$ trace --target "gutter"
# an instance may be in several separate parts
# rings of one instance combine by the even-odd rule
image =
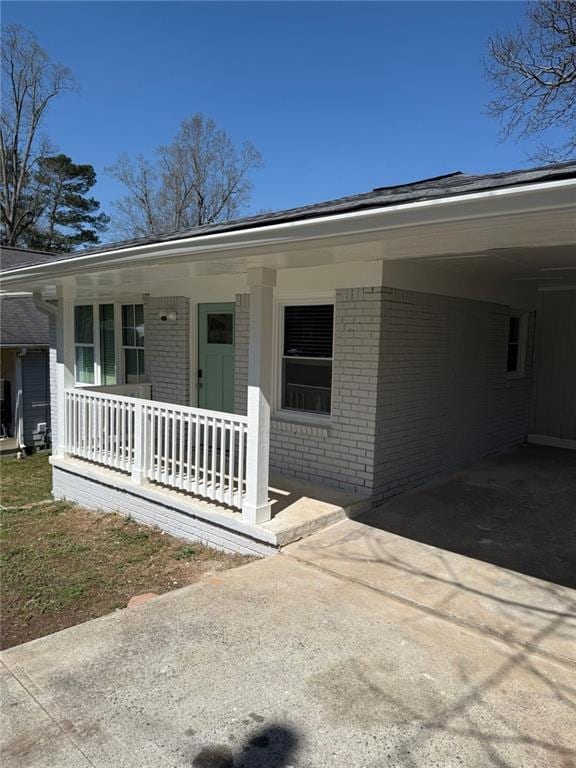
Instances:
[[[83,255],[79,253],[68,258],[6,271],[1,279],[7,283],[38,277],[55,278],[123,265],[137,265],[172,257],[208,257],[212,254],[244,249],[283,246],[333,237],[362,235],[400,228],[409,228],[451,221],[491,218],[551,209],[574,209],[575,178],[564,180],[521,185],[446,197],[321,216],[218,232],[113,248]]]

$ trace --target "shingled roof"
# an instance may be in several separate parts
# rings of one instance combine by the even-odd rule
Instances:
[[[49,346],[49,323],[48,316],[37,309],[32,298],[28,296],[4,295],[0,297],[0,347]]]
[[[0,296],[0,347],[49,346],[49,323],[47,315],[37,309],[32,298],[28,296],[4,294]],[[0,251],[0,265],[3,272],[20,267],[48,263],[63,257],[59,254],[36,251],[9,246],[1,246]]]
[[[54,261],[124,249],[141,245],[169,242],[220,233],[238,231],[270,225],[300,221],[339,214],[429,200],[446,198],[522,185],[576,178],[576,160],[529,169],[477,175],[458,172],[398,185],[378,187],[368,192],[305,206],[218,223],[205,225],[181,231],[155,235],[108,244],[71,254],[53,255],[47,260]],[[38,262],[19,262],[20,267],[30,266]]]
[[[63,258],[62,254],[31,250],[12,246],[7,246],[3,245],[0,249],[0,266],[3,272],[25,266],[29,266],[51,262]]]

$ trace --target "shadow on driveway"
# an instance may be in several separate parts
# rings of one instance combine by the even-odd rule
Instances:
[[[434,485],[398,498],[358,518],[364,524],[417,541],[567,587],[576,588],[576,452],[537,446],[523,446],[513,452],[487,460]]]

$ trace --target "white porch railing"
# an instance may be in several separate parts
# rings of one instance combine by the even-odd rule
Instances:
[[[247,417],[237,415],[163,403],[91,390],[73,389],[65,391],[65,453],[130,473],[136,482],[149,481],[190,492],[241,509],[246,490]]]

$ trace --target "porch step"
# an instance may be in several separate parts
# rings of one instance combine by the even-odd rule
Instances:
[[[315,484],[281,475],[272,475],[270,479],[270,494],[272,501],[272,519],[259,526],[273,533],[278,549],[286,546],[344,519],[356,517],[371,508],[368,496],[360,496],[335,488]]]

